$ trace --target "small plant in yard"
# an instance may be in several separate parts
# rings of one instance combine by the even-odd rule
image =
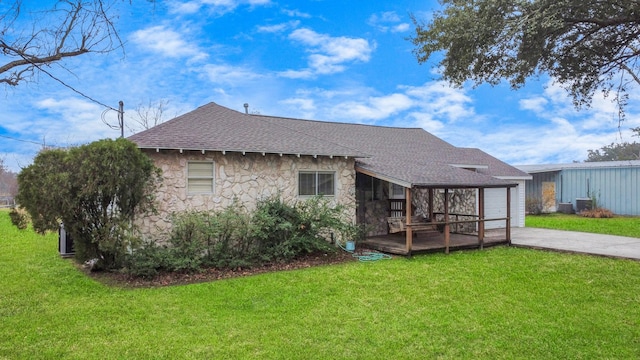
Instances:
[[[607,209],[600,206],[599,196],[594,194],[590,196],[591,202],[587,209],[583,210],[579,213],[580,216],[590,218],[614,218],[614,213]]]
[[[12,207],[9,213],[9,214],[12,224],[18,228],[18,229],[23,230],[27,228],[29,221],[29,216],[27,212],[23,209],[16,207]]]
[[[597,207],[598,208],[584,210],[579,213],[580,216],[590,218],[612,218],[616,215],[613,212],[605,208]]]
[[[528,196],[525,200],[525,205],[527,214],[535,215],[539,215],[543,213],[543,203],[542,198],[538,197]]]

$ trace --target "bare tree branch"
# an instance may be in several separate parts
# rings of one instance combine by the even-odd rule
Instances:
[[[141,127],[144,131],[160,124],[164,121],[163,115],[169,102],[167,99],[159,99],[161,100],[153,101],[149,100],[148,104],[144,105],[141,103],[136,107],[135,112],[136,114],[133,118],[134,126],[127,125],[128,129],[133,132],[138,132]]]
[[[640,85],[640,78],[627,64],[623,62],[624,63],[620,63],[620,67],[628,73],[635,81],[637,83]]]
[[[24,13],[21,1],[15,0],[6,12],[0,15],[0,82],[12,86],[16,86],[23,82],[31,80],[36,72],[41,71],[43,66],[48,66],[62,61],[66,58],[74,57],[89,53],[108,53],[122,47],[122,42],[112,20],[116,17],[113,6],[117,0],[59,0],[53,8],[39,13],[30,13],[37,17],[28,30],[17,21]]]

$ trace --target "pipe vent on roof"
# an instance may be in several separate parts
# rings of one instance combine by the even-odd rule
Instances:
[[[248,114],[249,103],[248,105],[248,103],[244,103],[245,113]]]

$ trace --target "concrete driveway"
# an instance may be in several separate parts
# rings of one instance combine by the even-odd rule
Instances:
[[[640,260],[640,238],[634,238],[618,236],[586,233],[525,227],[526,228],[512,228],[511,234],[512,240],[512,245],[535,248],[556,250],[599,255]]]

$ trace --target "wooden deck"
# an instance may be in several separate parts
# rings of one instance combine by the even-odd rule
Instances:
[[[409,255],[406,250],[405,237],[405,233],[397,233],[387,235],[367,237],[365,240],[360,242],[363,246],[386,253],[398,255]],[[444,234],[436,231],[432,232],[418,232],[414,234],[412,245],[412,254],[420,253],[439,252],[445,252],[445,247]],[[450,242],[449,246],[450,250],[470,249],[479,248],[478,239],[477,234],[458,234],[452,233],[450,236]],[[507,243],[505,229],[493,229],[491,230],[486,230],[483,245],[485,247],[493,246]]]

